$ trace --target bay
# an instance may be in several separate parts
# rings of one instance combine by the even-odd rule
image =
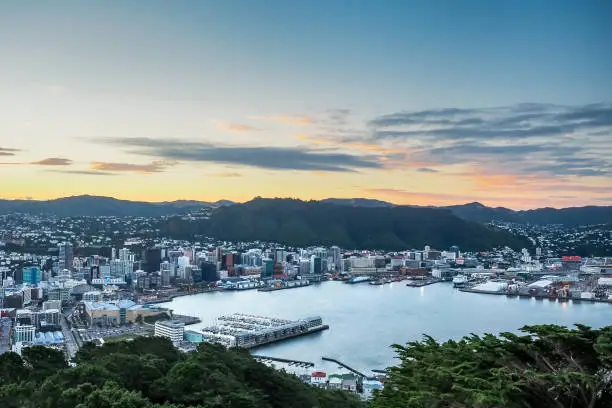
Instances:
[[[360,370],[381,369],[398,363],[391,345],[421,339],[424,333],[438,340],[458,339],[465,335],[514,331],[525,325],[542,324],[556,324],[570,326],[576,323],[597,327],[612,325],[612,304],[530,299],[460,292],[449,283],[440,283],[419,288],[406,287],[402,281],[378,286],[363,284],[349,285],[341,282],[330,281],[302,288],[260,293],[255,290],[218,292],[184,296],[159,305],[172,309],[175,313],[199,317],[203,322],[187,328],[194,329],[212,325],[218,316],[233,313],[244,313],[295,320],[314,315],[321,316],[324,323],[330,326],[328,330],[251,350],[255,354],[314,362],[319,369],[336,370],[335,364],[320,361],[322,356],[334,358]]]

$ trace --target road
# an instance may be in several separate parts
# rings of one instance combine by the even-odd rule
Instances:
[[[79,348],[79,344],[77,342],[76,337],[72,330],[68,321],[65,315],[62,315],[60,322],[65,342],[66,353],[70,359],[74,358]]]

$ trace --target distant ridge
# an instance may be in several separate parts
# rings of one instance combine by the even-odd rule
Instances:
[[[442,249],[457,245],[466,250],[481,250],[507,246],[518,249],[532,245],[527,239],[518,237],[508,232],[456,217],[450,210],[436,208],[401,206],[363,206],[341,205],[323,201],[304,201],[293,199],[271,199],[257,198],[247,203],[221,207],[214,211],[209,219],[193,221],[175,217],[163,221],[158,227],[165,236],[181,239],[189,239],[196,236],[210,236],[229,241],[269,241],[297,247],[316,245],[338,245],[345,248],[399,250],[410,248],[420,248],[426,245]]]
[[[163,216],[184,214],[204,208],[216,208],[226,206],[241,205],[228,200],[221,200],[214,202],[183,200],[156,203],[122,200],[109,197],[82,195],[42,201],[28,200],[0,200],[0,214],[19,212],[24,213],[53,215],[61,217],[72,216]],[[503,207],[489,207],[477,202],[467,204],[437,207],[430,206],[422,208],[437,208],[450,210],[454,215],[466,220],[481,222],[497,221],[530,224],[556,224],[569,225],[612,224],[612,206],[596,206],[574,207],[560,209],[546,208],[527,210],[514,210]],[[419,206],[399,205],[380,200],[364,198],[330,198],[319,201],[325,204],[364,208],[383,208],[406,207],[419,208]]]
[[[321,202],[340,205],[347,205],[357,207],[395,207],[395,204],[375,199],[359,198],[339,199],[341,198],[328,198],[321,200]]]

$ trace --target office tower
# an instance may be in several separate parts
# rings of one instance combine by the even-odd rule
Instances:
[[[169,286],[170,284],[170,278],[174,276],[174,265],[167,261],[164,262],[160,264],[161,284],[163,286]]]
[[[41,281],[42,275],[40,268],[32,266],[33,267],[29,267],[23,268],[22,282],[25,284],[37,285]]]
[[[270,259],[264,259],[263,262],[263,267],[261,271],[261,278],[264,279],[268,279],[273,277],[274,271],[274,264],[275,264],[274,260]]]
[[[71,270],[73,265],[73,247],[71,243],[66,242],[59,245],[59,262],[58,266],[60,270],[65,269]]]
[[[342,270],[342,257],[340,248],[337,246],[332,246],[331,249],[332,257],[334,265],[334,269],[337,271],[341,272]]]
[[[119,255],[119,260],[124,261],[133,261],[133,256],[130,251],[130,250],[126,248],[123,248],[118,251]]]
[[[311,258],[310,269],[311,267],[310,273],[313,274],[321,274],[322,272],[322,258],[318,256],[314,255]]]
[[[143,256],[143,261],[142,268],[145,272],[149,273],[156,272],[160,265],[162,260],[161,253],[161,249],[157,248],[149,248],[144,251]]]

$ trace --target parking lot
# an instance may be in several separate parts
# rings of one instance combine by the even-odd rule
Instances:
[[[150,328],[138,325],[129,325],[127,326],[100,328],[80,329],[78,331],[83,342],[91,341],[95,339],[108,339],[114,337],[126,337],[130,335],[147,335],[151,334]]]

